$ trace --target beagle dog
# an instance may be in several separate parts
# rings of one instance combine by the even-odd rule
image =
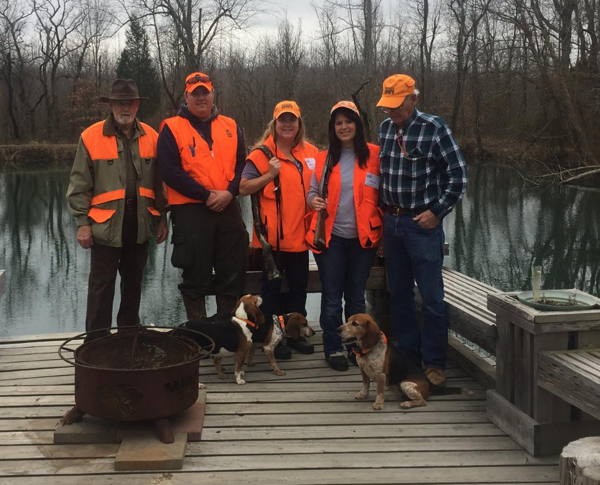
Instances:
[[[253,344],[249,352],[247,363],[249,367],[254,365],[253,358],[256,349],[262,347],[264,352],[268,359],[272,369],[276,375],[280,376],[285,375],[285,372],[279,369],[274,354],[274,349],[283,338],[289,337],[297,339],[301,337],[310,337],[315,335],[315,331],[308,325],[308,322],[302,314],[295,312],[279,316],[275,315],[257,330],[253,335]]]
[[[357,314],[350,317],[347,323],[337,328],[337,332],[345,343],[356,343],[355,352],[363,381],[363,388],[354,398],[361,400],[367,398],[369,394],[370,380],[375,380],[377,387],[377,394],[373,409],[378,410],[383,409],[385,397],[385,387],[400,383],[400,390],[410,399],[399,404],[404,409],[426,406],[426,400],[432,394],[444,395],[453,394],[473,395],[471,390],[459,388],[441,388],[434,385],[428,380],[420,366],[413,363],[405,353],[400,351],[393,345],[387,345],[387,339],[372,317],[366,314]]]
[[[199,332],[211,338],[216,345],[211,353],[219,379],[226,379],[227,377],[222,368],[222,358],[233,354],[235,363],[235,378],[238,385],[245,385],[243,365],[252,346],[254,333],[258,332],[265,319],[259,308],[263,300],[258,296],[248,294],[240,298],[232,315],[227,318],[220,314],[207,319],[186,322],[181,327]],[[187,336],[194,339],[201,346],[209,346],[209,341],[194,332],[186,332]]]

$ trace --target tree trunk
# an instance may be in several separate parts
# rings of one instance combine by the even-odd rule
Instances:
[[[600,485],[600,437],[588,437],[569,443],[563,450],[560,456],[559,463],[559,469],[560,485]]]

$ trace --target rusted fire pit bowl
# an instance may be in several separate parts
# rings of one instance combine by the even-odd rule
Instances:
[[[197,401],[199,382],[199,360],[209,355],[210,350],[199,347],[197,343],[180,332],[176,334],[161,331],[145,327],[140,327],[120,328],[118,332],[83,344],[74,351],[66,346],[73,340],[84,337],[88,334],[82,334],[63,343],[58,351],[62,359],[75,366],[75,406],[84,413],[101,418],[119,421],[143,421],[164,418],[188,409]],[[63,356],[64,351],[74,352],[74,360]]]

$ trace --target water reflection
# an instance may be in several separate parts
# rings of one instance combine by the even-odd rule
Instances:
[[[503,290],[529,289],[530,264],[543,264],[546,288],[577,288],[596,294],[600,293],[600,193],[564,188],[531,191],[523,188],[519,177],[505,168],[470,168],[470,182],[468,194],[460,205],[444,222],[450,249],[447,265]],[[84,328],[89,256],[76,242],[76,225],[66,206],[65,195],[68,184],[68,172],[52,173],[0,173],[0,267],[7,270],[7,291],[0,301],[0,336],[43,333],[79,331]],[[173,324],[184,320],[184,311],[177,289],[180,273],[170,265],[171,245],[152,246],[144,278],[141,317],[144,323]],[[309,319],[318,319],[319,296],[309,298]],[[249,205],[244,201],[245,218],[249,220]],[[214,311],[214,303],[210,300],[208,311]]]
[[[545,288],[576,288],[598,295],[600,291],[600,192],[566,187],[549,187],[534,190],[524,187],[520,177],[508,169],[495,167],[470,168],[469,193],[446,222],[446,231],[451,253],[445,264],[475,278],[505,291],[530,289],[531,264],[542,265],[544,273],[543,284]]]

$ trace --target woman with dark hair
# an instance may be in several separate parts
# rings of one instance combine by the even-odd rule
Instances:
[[[322,286],[320,324],[324,332],[323,336],[325,359],[333,370],[344,371],[348,369],[348,362],[337,328],[344,323],[342,319],[342,297],[345,303],[344,313],[346,318],[357,313],[365,313],[365,287],[383,231],[382,220],[383,213],[378,206],[380,172],[379,163],[379,147],[365,142],[364,128],[357,108],[353,102],[341,101],[331,109],[329,124],[329,150],[318,153],[307,199],[309,204],[315,210],[306,239],[317,263]],[[325,220],[325,248],[321,253],[313,245],[318,213],[326,209],[328,216]],[[327,198],[320,197],[319,188],[324,171],[328,176]],[[325,164],[329,157],[329,168],[325,171]]]

